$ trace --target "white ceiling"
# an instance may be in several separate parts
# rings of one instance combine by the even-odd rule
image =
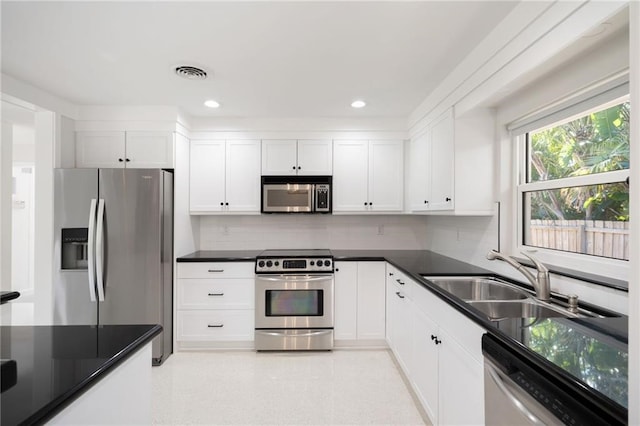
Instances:
[[[1,1],[2,72],[79,105],[176,105],[192,116],[282,117],[343,117],[358,116],[407,117],[438,84],[508,13],[517,3],[509,1],[337,2],[282,2],[47,2]],[[184,80],[172,74],[175,65],[197,65],[209,71],[209,78],[203,81]],[[223,106],[215,111],[201,105],[209,97],[218,100]],[[355,110],[349,106],[353,99],[363,99],[369,103],[365,109]]]

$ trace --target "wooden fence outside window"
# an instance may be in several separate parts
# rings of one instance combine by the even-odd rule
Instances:
[[[615,221],[556,220],[531,220],[530,227],[530,240],[526,245],[547,248],[611,258],[629,260],[629,222]]]

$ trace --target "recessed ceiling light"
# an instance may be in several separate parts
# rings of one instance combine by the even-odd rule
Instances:
[[[208,100],[204,102],[204,105],[210,108],[216,108],[220,107],[220,105],[217,101],[213,100]]]
[[[367,105],[366,104],[364,101],[360,100],[357,100],[353,102],[352,101],[351,106],[354,108],[361,108]]]

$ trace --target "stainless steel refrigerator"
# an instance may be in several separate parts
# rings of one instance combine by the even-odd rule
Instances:
[[[153,365],[160,365],[172,352],[173,210],[173,173],[158,169],[55,169],[54,225],[55,229],[54,266],[54,324],[162,324],[163,332],[153,340]]]

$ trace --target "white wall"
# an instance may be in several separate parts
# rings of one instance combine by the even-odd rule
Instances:
[[[313,215],[277,215],[238,216],[203,216],[200,220],[200,250],[265,249],[326,248],[337,249],[424,249],[426,238],[426,216],[413,216]]]

